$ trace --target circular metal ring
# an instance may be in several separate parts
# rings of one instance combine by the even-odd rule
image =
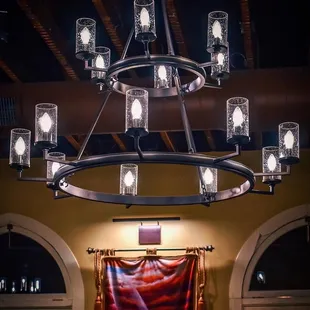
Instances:
[[[60,182],[65,178],[79,171],[103,166],[118,165],[125,163],[145,163],[189,165],[199,167],[210,167],[234,173],[245,178],[247,180],[238,187],[233,188],[217,192],[214,197],[214,201],[220,201],[240,196],[252,190],[255,184],[255,179],[253,171],[247,167],[235,161],[229,160],[214,163],[214,158],[198,154],[169,153],[149,152],[144,152],[142,162],[138,154],[134,153],[106,154],[108,155],[95,156],[80,160],[73,161],[71,165],[63,166],[56,172],[54,177],[55,189],[58,189],[70,195],[89,200],[115,204],[157,206],[205,204],[203,195],[181,196],[134,196],[114,194],[109,194],[85,189],[77,187],[68,183]]]
[[[142,56],[130,57],[116,62],[110,66],[107,72],[107,77],[116,80],[113,85],[114,91],[124,95],[128,89],[136,88],[137,86],[126,84],[121,82],[116,79],[119,73],[138,68],[145,67],[153,67],[156,65],[164,65],[185,70],[196,75],[196,79],[186,84],[182,85],[182,88],[185,93],[189,93],[194,92],[200,89],[204,86],[206,78],[206,73],[204,68],[200,68],[198,63],[189,59],[180,56],[168,55],[150,55],[150,57]],[[169,88],[145,88],[148,92],[150,97],[164,97],[177,96],[178,92],[176,87]]]

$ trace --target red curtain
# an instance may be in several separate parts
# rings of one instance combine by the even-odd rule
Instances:
[[[103,289],[105,297],[105,310],[194,310],[194,286],[197,255],[187,254],[182,256],[171,257],[148,256],[132,259],[124,259],[116,257],[105,257],[105,276],[103,285]]]

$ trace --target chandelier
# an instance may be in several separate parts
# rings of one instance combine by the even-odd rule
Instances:
[[[161,0],[162,11],[168,50],[166,54],[154,55],[149,52],[149,44],[156,39],[155,7],[154,0],[134,0],[134,25],[131,30],[120,60],[110,64],[110,48],[96,46],[96,23],[93,19],[81,18],[76,21],[76,57],[84,62],[86,71],[90,71],[92,80],[99,86],[104,99],[75,160],[68,161],[63,153],[50,151],[57,146],[57,105],[50,103],[38,103],[35,108],[35,130],[34,145],[43,150],[43,158],[46,162],[46,177],[23,177],[22,172],[30,166],[31,131],[19,128],[11,130],[9,165],[18,171],[18,180],[44,182],[54,193],[55,199],[73,196],[94,201],[127,205],[183,205],[202,204],[207,206],[211,203],[237,197],[249,193],[272,195],[276,184],[280,183],[282,176],[290,175],[290,166],[299,162],[299,124],[292,122],[281,123],[278,128],[279,146],[267,146],[262,149],[262,172],[256,173],[244,165],[231,159],[241,154],[241,146],[249,142],[249,99],[241,97],[228,98],[226,106],[227,122],[227,142],[236,148],[234,153],[219,157],[212,157],[197,153],[186,109],[185,96],[206,87],[221,88],[221,81],[229,78],[228,14],[221,11],[211,12],[208,16],[206,51],[210,53],[210,62],[198,63],[193,60],[175,55],[166,8],[166,0]],[[148,98],[159,98],[177,96],[180,104],[180,110],[188,148],[188,153],[155,152],[143,151],[140,147],[140,138],[148,136]],[[88,142],[110,96],[114,92],[125,95],[126,100],[125,117],[125,133],[133,138],[135,152],[130,153],[108,154],[81,158]],[[196,167],[199,184],[196,195],[184,196],[138,196],[138,165],[143,163],[188,165]],[[110,165],[120,165],[120,187],[119,194],[112,194],[94,191],[75,186],[72,182],[71,176],[83,170]],[[154,87],[139,87],[122,82],[118,75],[123,72],[144,67],[151,67],[154,71]],[[218,170],[223,170],[240,176],[245,180],[242,184],[226,190],[218,191]],[[133,37],[144,46],[144,55],[127,57],[127,51]],[[190,82],[183,84],[178,72],[182,69],[194,76]],[[262,178],[262,182],[270,186],[265,190],[255,190],[256,178]],[[206,79],[210,76],[215,83],[207,83]]]

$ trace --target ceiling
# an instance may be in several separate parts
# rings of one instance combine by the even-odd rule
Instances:
[[[0,0],[0,11],[8,11],[0,14],[0,83],[26,83],[89,80],[89,73],[83,70],[83,64],[75,59],[75,21],[80,17],[89,17],[97,20],[97,46],[102,45],[107,46],[111,49],[112,61],[117,60],[127,39],[133,20],[133,0],[127,0],[65,0]],[[223,10],[229,13],[229,32],[231,71],[269,68],[300,67],[309,65],[310,57],[310,6],[309,1],[296,0],[293,5],[290,1],[274,0],[219,0],[207,1],[203,0],[185,1],[167,0],[168,14],[176,53],[200,62],[209,61],[209,56],[205,49],[206,37],[207,14],[214,10]],[[122,134],[103,134],[92,136],[87,152],[91,155],[102,153],[127,151],[132,151],[132,141]],[[184,132],[154,132],[142,141],[142,148],[152,150],[187,151]],[[226,143],[226,132],[219,130],[196,130],[194,136],[198,151],[230,150]],[[160,0],[156,0],[156,14],[157,40],[151,47],[151,53],[165,53],[167,49],[160,4]],[[85,136],[59,136],[59,148],[67,151],[68,155],[75,156]],[[267,131],[258,136],[253,132],[251,143],[245,148],[256,149],[267,144],[276,143],[277,137],[276,132]],[[137,42],[133,41],[129,49],[128,55],[143,54],[143,47]],[[0,157],[6,157],[8,153],[8,139],[2,138],[0,144]],[[309,147],[310,143],[308,135],[302,138],[302,146]],[[144,70],[135,72],[141,78],[150,73]],[[33,155],[38,156],[41,154],[33,150]]]

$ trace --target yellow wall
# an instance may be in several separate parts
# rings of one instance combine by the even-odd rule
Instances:
[[[208,294],[213,306],[208,309],[221,310],[228,310],[228,287],[233,264],[235,258],[242,245],[253,231],[264,222],[274,215],[288,208],[310,202],[310,188],[309,184],[310,168],[310,150],[301,152],[301,164],[293,168],[291,177],[285,178],[282,184],[276,188],[276,195],[270,197],[264,196],[250,195],[220,203],[214,204],[209,208],[201,206],[167,207],[133,207],[128,210],[123,206],[101,204],[73,198],[54,201],[51,193],[42,184],[18,182],[15,179],[15,172],[9,169],[5,160],[0,161],[0,185],[1,192],[0,213],[17,213],[31,217],[43,223],[59,234],[67,243],[72,250],[80,265],[85,285],[86,305],[86,310],[92,310],[95,292],[93,277],[93,265],[92,256],[87,255],[85,251],[87,247],[113,248],[126,247],[138,247],[137,228],[140,223],[112,223],[113,217],[140,216],[181,216],[181,222],[162,222],[162,247],[193,246],[212,244],[216,249],[213,253],[208,255],[209,274],[208,279],[209,286]],[[191,167],[142,165],[139,174],[139,192],[145,194],[179,194],[194,193],[198,185],[195,169]],[[118,167],[108,167],[81,173],[75,176],[77,184],[83,184],[91,188],[104,189],[108,192],[118,192]],[[240,160],[257,171],[260,169],[261,152],[244,152]],[[27,175],[44,174],[44,168],[41,160],[32,160],[32,169],[26,172]],[[224,188],[232,184],[236,179],[225,173],[220,175],[220,188]],[[258,181],[259,189],[263,186]]]

